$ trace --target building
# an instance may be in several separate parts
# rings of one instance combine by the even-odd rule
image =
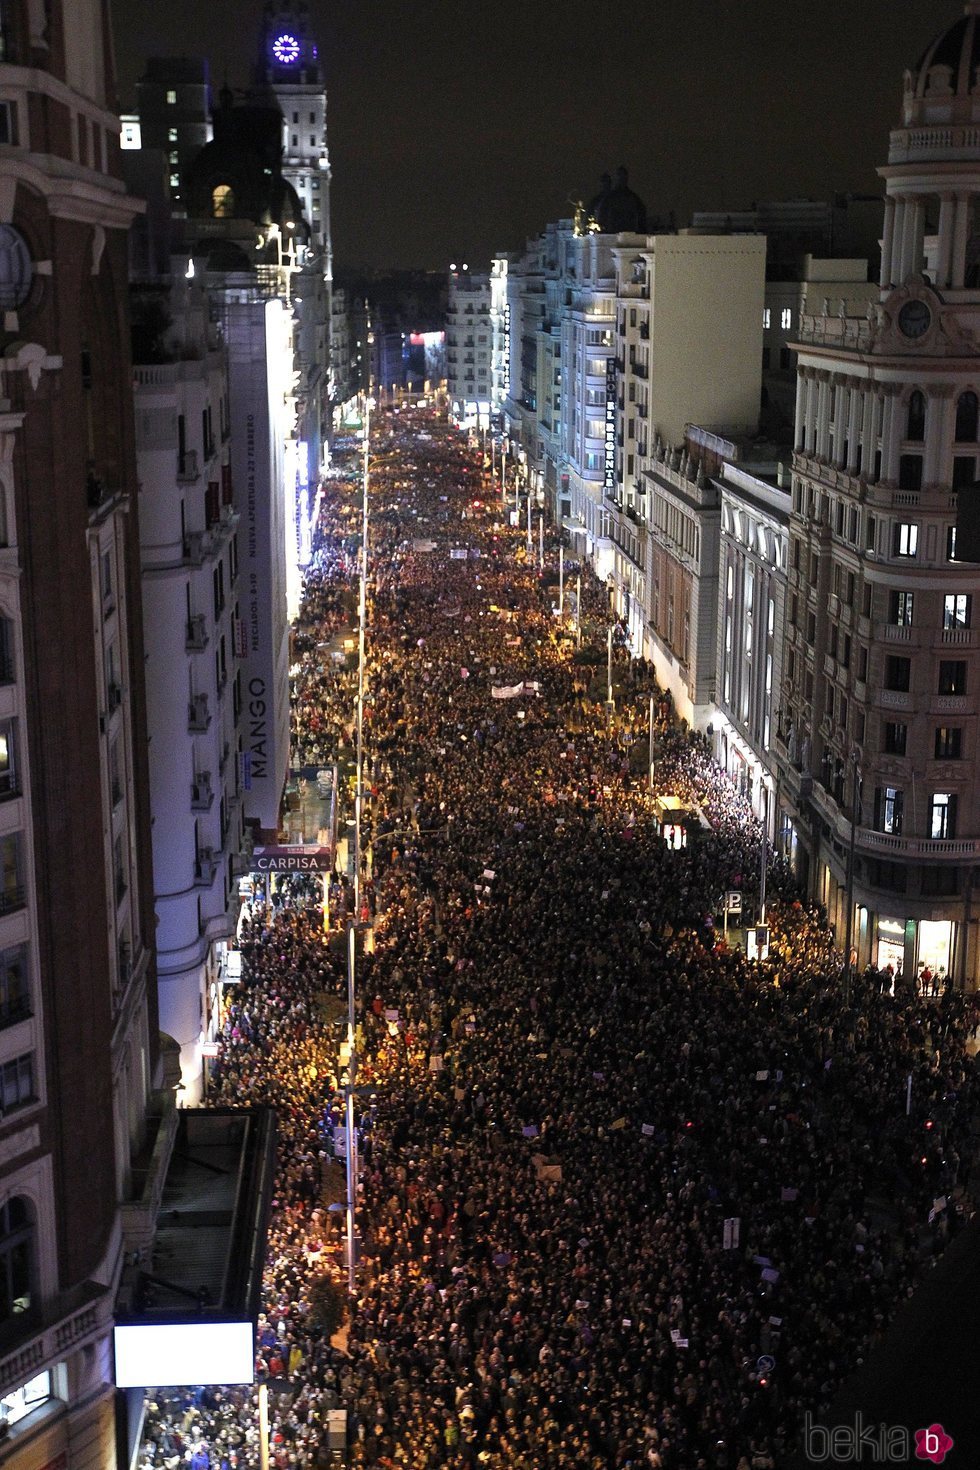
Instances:
[[[267,94],[281,112],[282,155],[279,166],[282,177],[294,190],[308,228],[301,281],[297,280],[295,293],[301,305],[297,312],[296,365],[300,375],[297,387],[297,408],[301,425],[299,457],[305,458],[305,481],[314,493],[327,458],[332,414],[330,379],[333,271],[330,202],[331,173],[327,137],[327,97],[323,68],[306,1],[267,0],[261,26],[256,78],[261,95]]]
[[[682,718],[701,727],[710,719],[717,669],[717,592],[720,501],[704,472],[699,447],[686,441],[687,426],[693,423],[727,438],[744,436],[757,430],[760,406],[765,257],[765,241],[759,236],[619,236],[612,247],[616,273],[616,428],[614,472],[606,493],[611,513],[610,533],[615,544],[612,574],[613,607],[627,627],[633,652],[650,659]]]
[[[137,491],[127,313],[127,231],[138,207],[122,186],[106,0],[52,0],[46,7],[16,0],[4,6],[2,106],[8,120],[0,243],[4,344],[0,359],[0,1112],[0,1410],[4,1464],[95,1470],[116,1463],[116,1429],[110,1328],[140,1177],[136,1166],[149,1143],[150,1094],[159,1084],[150,813]]]
[[[977,741],[980,674],[975,603],[979,550],[964,541],[975,501],[980,449],[980,359],[974,333],[980,305],[980,238],[975,224],[980,197],[980,103],[970,89],[980,57],[980,3],[970,0],[963,15],[926,50],[919,64],[906,73],[901,121],[889,139],[880,290],[873,310],[858,316],[807,315],[797,333],[799,363],[782,712],[778,737],[786,845],[814,895],[826,904],[840,940],[852,942],[859,963],[890,964],[910,977],[926,966],[973,987],[978,967],[973,887],[980,832]]]
[[[179,1043],[184,1104],[199,1103],[203,1084],[202,1045],[217,1031],[217,1002],[225,969],[226,948],[237,918],[237,858],[243,846],[242,738],[244,625],[239,582],[239,513],[235,511],[230,458],[231,424],[226,351],[211,317],[203,281],[186,275],[187,262],[178,260],[170,281],[143,281],[133,289],[134,384],[140,504],[148,723],[154,759],[151,768],[158,991],[161,1028]]]
[[[458,267],[454,264],[450,267],[448,307],[446,322],[446,352],[447,386],[452,419],[458,426],[470,428],[489,425],[491,401],[491,370],[493,350],[491,319],[491,292],[489,275],[473,272],[464,264]]]
[[[124,127],[124,145],[129,148],[160,152],[166,159],[171,196],[176,210],[184,204],[184,178],[188,165],[212,137],[210,85],[208,62],[202,58],[173,57],[148,59],[144,73],[137,83],[137,118],[127,118]]]

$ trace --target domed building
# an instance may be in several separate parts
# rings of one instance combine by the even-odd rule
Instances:
[[[972,888],[980,849],[980,605],[978,516],[980,499],[980,0],[969,0],[964,11],[906,74],[900,126],[891,133],[887,164],[879,170],[886,187],[879,300],[865,318],[810,316],[801,321],[782,709],[776,713],[787,851],[857,964],[888,966],[907,983],[929,972],[973,989],[979,972]]]
[[[644,234],[647,228],[647,213],[644,201],[629,187],[627,169],[621,166],[617,169],[615,185],[608,174],[601,175],[600,191],[589,203],[587,212],[589,219],[595,223],[600,233],[607,234],[631,233]]]

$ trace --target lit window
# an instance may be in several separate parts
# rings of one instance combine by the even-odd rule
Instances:
[[[970,627],[972,598],[970,594],[946,594],[944,598],[944,613],[943,628],[948,629],[959,628],[966,629]]]
[[[897,523],[894,528],[894,535],[893,554],[897,556],[915,557],[917,553],[918,531],[917,523]]]
[[[179,189],[179,174],[175,173],[170,173],[169,179],[170,187],[174,189]]]
[[[50,1372],[45,1371],[33,1378],[29,1382],[0,1399],[0,1424],[11,1426],[46,1402],[52,1397]]]
[[[763,322],[764,330],[769,330],[771,325],[771,308],[765,307],[763,313]]]
[[[781,312],[781,326],[783,330],[789,330],[792,326],[792,308],[783,308]]]
[[[168,130],[168,142],[177,142],[178,138],[178,131],[175,127]]]
[[[166,101],[168,105],[175,105],[177,101],[177,95],[176,90],[171,89],[166,91]]]
[[[882,814],[882,830],[886,833],[897,835],[901,833],[902,827],[903,803],[904,799],[902,790],[886,786],[883,791]]]
[[[212,212],[214,218],[229,218],[234,216],[235,208],[235,196],[232,187],[227,184],[218,184],[212,192]]]
[[[945,839],[955,837],[956,795],[949,793],[935,793],[932,798],[930,824],[930,838],[935,839]]]
[[[28,1200],[16,1195],[0,1207],[0,1331],[12,1325],[16,1319],[31,1310],[35,1271],[35,1243],[36,1229],[32,1210]],[[9,1423],[11,1416],[5,1399],[0,1401],[0,1410]],[[0,1069],[0,1075],[5,1081],[8,1065]],[[9,1064],[16,1070],[19,1062]]]

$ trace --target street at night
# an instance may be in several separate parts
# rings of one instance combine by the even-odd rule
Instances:
[[[661,836],[646,770],[650,671],[616,651],[612,718],[606,704],[606,591],[584,578],[581,651],[568,575],[560,620],[557,546],[515,528],[477,452],[428,412],[385,413],[373,437],[365,758],[373,798],[363,820],[373,868],[363,901],[374,939],[358,962],[359,1271],[350,1323],[332,1347],[308,1307],[324,1270],[343,1291],[342,1213],[324,1209],[333,1138],[344,1118],[336,1059],[344,1028],[324,1019],[346,988],[342,927],[352,914],[349,883],[333,884],[333,940],[323,937],[318,881],[290,878],[268,912],[258,903],[244,941],[245,974],[224,1022],[216,1099],[234,1104],[274,1103],[282,1132],[258,1373],[272,1382],[274,1463],[314,1464],[331,1407],[347,1410],[352,1465],[760,1469],[785,1464],[807,1411],[816,1414],[884,1332],[898,1303],[961,1221],[962,1181],[971,1160],[975,1073],[964,1045],[978,1018],[973,999],[884,994],[884,977],[860,977],[843,1005],[838,955],[817,912],[802,906],[781,864],[769,865],[770,958],[759,965],[720,941],[722,892],[740,888],[747,910],[758,904],[759,831],[740,797],[656,694],[655,790],[701,806],[712,829],[676,851]],[[323,666],[357,583],[351,536],[361,493],[356,481],[325,510],[301,628],[294,729],[300,749],[324,762],[351,742],[356,677]],[[150,1418],[158,1458],[205,1443],[214,1463],[258,1464],[252,1393],[205,1390]],[[942,1194],[950,1205],[925,1229],[929,1204]]]

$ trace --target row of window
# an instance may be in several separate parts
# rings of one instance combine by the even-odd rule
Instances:
[[[787,307],[781,309],[780,316],[780,325],[782,330],[791,330],[793,322],[793,313],[791,308]],[[772,311],[770,307],[765,307],[763,311],[763,326],[766,331],[770,330],[772,323]]]
[[[888,785],[875,789],[874,829],[892,835],[901,835],[904,821],[904,790]],[[928,837],[932,840],[947,840],[955,838],[957,817],[957,794],[948,792],[932,793],[929,806]]]
[[[959,395],[956,406],[954,437],[956,443],[976,443],[980,437],[980,398],[971,390]],[[907,407],[906,426],[906,440],[911,443],[920,443],[924,441],[926,421],[926,398],[920,390],[915,390],[910,396]]]
[[[937,726],[934,732],[934,757],[940,760],[961,760],[963,749],[963,731],[961,727]],[[904,757],[907,753],[908,727],[906,723],[889,721],[884,724],[882,734],[882,751],[886,753]]]
[[[964,696],[967,691],[967,662],[963,660],[940,660],[939,665],[936,692],[941,695],[954,696]],[[910,692],[912,662],[911,658],[898,655],[888,655],[885,661],[885,679],[884,686],[887,690],[897,692]]]

